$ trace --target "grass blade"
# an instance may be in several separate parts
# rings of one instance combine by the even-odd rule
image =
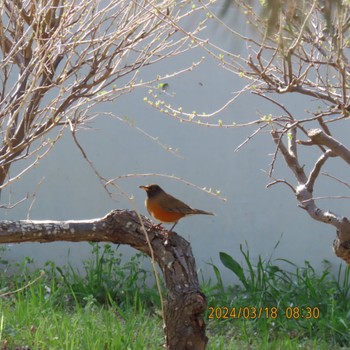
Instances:
[[[220,259],[224,266],[228,268],[230,270],[237,276],[244,286],[248,289],[249,285],[247,282],[242,266],[228,254],[223,252],[220,252]]]

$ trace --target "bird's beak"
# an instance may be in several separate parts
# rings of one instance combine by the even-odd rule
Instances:
[[[140,185],[139,188],[144,190],[147,191],[148,187],[143,185]]]

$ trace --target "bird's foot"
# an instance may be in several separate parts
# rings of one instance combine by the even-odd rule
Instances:
[[[163,225],[162,227],[162,223],[157,223],[159,224],[153,224],[151,228],[154,229],[165,229]]]
[[[167,244],[168,244],[168,232],[164,226],[163,227],[162,223],[157,223],[159,224],[154,224],[149,228],[152,229],[157,229],[157,230],[161,229],[163,230],[162,232],[158,232],[157,235],[161,236],[164,243]]]

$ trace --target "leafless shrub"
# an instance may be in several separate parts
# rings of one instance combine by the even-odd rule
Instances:
[[[100,0],[81,0],[73,1],[53,0],[45,1],[5,0],[0,3],[0,83],[0,190],[21,176],[46,155],[68,126],[73,132],[96,116],[91,114],[91,109],[99,103],[113,100],[137,87],[151,83],[142,80],[139,76],[140,69],[162,60],[179,54],[191,48],[191,37],[201,29],[200,22],[191,33],[181,29],[181,20],[200,9],[189,6],[187,1],[175,2],[168,0],[158,2],[121,0],[108,2]],[[26,159],[23,166],[9,177],[9,169],[12,163]],[[154,77],[154,82],[162,78]]]

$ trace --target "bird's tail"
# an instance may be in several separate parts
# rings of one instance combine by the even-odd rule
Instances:
[[[192,214],[196,214],[211,215],[215,215],[214,213],[198,209],[193,209],[193,210]]]

